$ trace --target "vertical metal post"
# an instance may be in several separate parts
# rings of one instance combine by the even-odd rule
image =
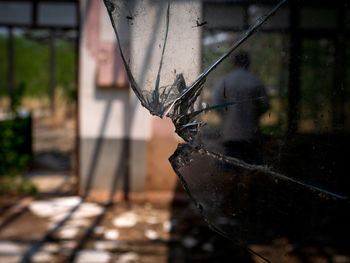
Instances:
[[[55,97],[56,77],[56,59],[55,40],[55,35],[56,33],[54,29],[50,29],[50,50],[49,71],[50,69],[49,76],[49,88],[50,104],[51,114],[53,115],[55,111]]]
[[[123,187],[124,199],[127,203],[129,201],[130,183],[130,171],[131,153],[131,141],[130,134],[129,134],[125,136],[127,136],[124,140],[125,146],[124,150],[125,150],[123,154],[126,156],[126,160],[124,173],[123,177]]]
[[[301,44],[300,29],[299,25],[300,21],[300,6],[296,2],[292,1],[290,3],[290,51],[289,74],[288,97],[288,135],[292,135],[296,133],[298,129],[300,114],[300,75],[300,70]]]
[[[333,131],[338,131],[342,130],[345,120],[345,87],[346,53],[346,44],[345,25],[346,7],[343,2],[338,9],[338,16],[337,33],[335,43],[335,59],[334,76],[334,80],[333,85],[331,90],[332,122],[332,127]]]
[[[248,11],[249,5],[244,5],[243,8],[244,12],[243,10],[243,29],[245,30],[249,29],[249,13]]]
[[[131,95],[131,89],[128,89],[128,93],[127,100],[125,100],[124,105],[125,112],[124,119],[125,117],[124,126],[124,130],[125,132],[123,142],[123,152],[122,154],[126,157],[120,159],[125,161],[123,172],[123,193],[124,201],[128,202],[130,199],[129,192],[130,194],[130,186],[131,166],[132,156],[133,152],[131,146],[132,146],[132,142],[131,129],[132,123],[131,108],[133,104],[133,98]]]
[[[10,104],[12,108],[13,99],[14,97],[15,87],[15,80],[14,63],[15,65],[14,58],[14,42],[13,29],[14,28],[10,27],[8,29],[8,48],[7,52],[8,62],[8,70],[7,74],[8,82],[8,93],[10,100]]]
[[[80,11],[82,7],[81,5],[81,1],[78,1],[76,10],[77,36],[75,43],[76,60],[75,61],[76,90],[75,101],[76,101],[75,110],[75,149],[74,153],[75,157],[75,164],[74,169],[76,181],[75,188],[74,190],[76,194],[81,194],[80,191],[81,182],[80,173],[80,127],[79,106],[80,102],[79,98],[80,90],[80,57],[81,31],[82,28],[81,23],[81,18]]]
[[[285,91],[287,83],[286,75],[285,73],[285,69],[287,62],[284,56],[281,56],[280,59],[279,64],[280,62],[279,68],[280,66],[279,75],[278,95],[279,101],[279,106],[280,110],[278,112],[278,123],[279,125],[283,125],[284,130],[285,129],[287,125],[284,113],[287,108],[286,106],[285,97]],[[280,33],[281,41],[281,46],[284,51],[288,45],[288,35],[284,33]]]

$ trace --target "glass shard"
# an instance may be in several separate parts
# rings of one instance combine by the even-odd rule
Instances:
[[[256,121],[268,110],[268,97],[265,92],[253,92],[246,96],[229,96],[229,88],[223,87],[221,99],[215,99],[215,90],[211,76],[223,72],[224,63],[272,16],[288,1],[282,0],[265,15],[259,18],[234,42],[224,49],[219,47],[204,54],[209,57],[214,53],[215,57],[201,74],[196,66],[191,67],[201,56],[201,29],[208,23],[201,19],[201,1],[138,1],[104,0],[118,41],[121,54],[131,87],[143,106],[152,114],[161,117],[170,117],[174,124],[178,135],[183,138],[186,144],[179,144],[177,150],[169,159],[183,186],[201,212],[209,227],[267,261],[269,260],[254,252],[249,245],[261,242],[269,242],[286,236],[291,242],[313,238],[313,235],[323,235],[339,217],[346,218],[344,212],[349,206],[346,187],[341,187],[343,179],[335,178],[328,175],[337,173],[336,165],[330,163],[328,155],[333,153],[331,143],[318,142],[315,135],[311,140],[306,136],[292,137],[285,133],[281,136],[261,136],[252,143],[228,141],[224,142],[226,120],[223,116],[230,113],[242,116],[245,120],[249,119],[249,112],[260,111],[257,115],[250,118]],[[229,34],[220,32],[203,40],[204,46],[233,40]],[[320,155],[315,145],[325,154],[322,158],[325,167],[329,167],[329,173],[315,169],[313,163],[320,163],[318,158],[313,159],[306,153],[314,153]],[[251,125],[252,133],[259,134],[258,127]],[[241,134],[249,133],[240,122]],[[130,40],[125,42],[125,31],[130,32]],[[270,108],[276,103],[270,99]],[[333,140],[340,146],[341,141]],[[297,154],[306,154],[303,158]],[[304,160],[310,160],[305,166]],[[253,13],[254,5],[249,10]],[[338,161],[343,162],[342,156]],[[128,24],[127,29],[122,26]]]

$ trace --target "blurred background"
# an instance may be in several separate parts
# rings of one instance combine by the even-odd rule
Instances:
[[[131,90],[108,14],[102,0],[0,0],[0,262],[176,262],[264,262],[240,247],[212,232],[207,226],[183,189],[168,160],[182,140],[174,132],[174,127],[170,120],[151,116],[141,105]],[[260,118],[261,153],[264,164],[294,178],[298,178],[342,195],[349,196],[348,168],[350,120],[350,7],[348,1],[305,0],[301,1],[289,1],[239,49],[249,53],[251,60],[250,70],[265,85],[271,108]],[[260,17],[279,2],[274,0],[188,1],[169,1],[174,10],[185,10],[182,21],[175,24],[168,45],[182,41],[191,51],[171,49],[173,57],[177,58],[188,84],[213,63]],[[164,18],[167,1],[142,1],[142,10],[137,1],[130,1],[130,9],[120,10],[118,28],[120,35],[120,45],[141,87],[152,86],[148,75],[158,68],[157,52],[161,50]],[[249,247],[276,262],[350,262],[350,250],[345,237],[350,229],[344,221],[332,221],[331,233],[296,246],[285,235],[277,239],[249,244]],[[200,98],[201,102],[211,103],[214,89],[218,82],[233,69],[231,58],[219,65],[208,78]],[[203,133],[205,143],[216,146],[220,144],[218,133],[222,126],[216,114],[208,113],[201,119],[208,124]],[[171,72],[169,79],[176,74],[169,61]],[[145,27],[136,27],[141,20]]]

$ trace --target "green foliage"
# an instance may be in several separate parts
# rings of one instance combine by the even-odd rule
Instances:
[[[230,46],[229,44],[226,44],[219,47],[212,49],[206,49],[203,54],[203,64],[204,68],[208,68],[210,66],[220,57],[225,53],[226,53]],[[226,59],[228,60],[223,61],[217,69],[226,73],[230,72],[232,69],[232,63],[230,59]]]
[[[6,176],[7,177],[2,177],[0,180],[0,195],[5,195],[3,194],[10,195],[34,195],[38,194],[38,190],[35,185],[31,182],[25,179],[20,177],[16,177]]]
[[[15,115],[18,111],[20,106],[21,106],[22,100],[26,87],[24,83],[20,83],[15,90],[15,91],[12,98],[10,108],[11,106],[11,110]]]
[[[6,83],[7,77],[7,64],[3,62],[7,61],[7,52],[6,39],[2,36],[0,36],[0,97],[5,95],[6,93],[7,95],[7,81]]]
[[[23,35],[17,35],[14,40],[15,64],[15,78],[17,87],[22,84],[26,86],[23,96],[30,97],[37,97],[48,96],[49,92],[49,46],[48,41],[40,41],[27,38]],[[57,39],[56,44],[56,75],[57,87],[61,87],[65,96],[69,100],[74,100],[76,96],[76,62],[75,43]],[[0,36],[0,62],[0,81],[0,96],[7,96],[7,82],[2,80],[7,80],[7,38],[4,36]]]
[[[19,176],[28,167],[31,160],[31,118],[30,116],[26,118],[15,117],[14,119],[4,120],[0,121],[0,175],[0,194],[16,194],[24,195],[28,194],[33,195],[37,194],[37,188],[30,182]]]
[[[27,87],[25,95],[28,96],[42,96],[46,94],[48,90],[49,74],[48,66],[49,64],[49,52],[48,46],[33,40],[27,39],[21,36],[15,36],[15,75],[16,83],[25,83]]]
[[[250,44],[251,62],[251,68],[252,72],[261,78],[266,87],[269,87],[276,94],[280,93],[287,90],[288,62],[286,58],[288,48],[286,44],[287,40],[285,36],[278,34],[274,34],[257,34],[251,42]],[[281,95],[286,95],[284,94],[278,94]]]
[[[262,125],[259,127],[261,135],[272,136],[281,136],[285,135],[286,131],[284,130],[283,126],[282,126],[278,124],[275,124],[271,125]]]
[[[317,119],[322,115],[326,116],[328,111],[330,110],[331,87],[333,86],[334,56],[334,43],[326,40],[304,40],[302,44],[304,54],[302,66],[301,87],[301,99],[302,113],[306,118]]]
[[[0,176],[15,176],[21,173],[28,166],[31,159],[31,117],[25,118],[21,118],[17,117],[13,119],[0,121],[0,165]]]
[[[76,61],[77,57],[75,51],[75,47],[73,44],[66,41],[58,40],[56,44],[57,65],[56,66],[57,82],[58,86],[63,89],[63,93],[66,99],[70,102],[75,100],[77,95],[76,90]]]

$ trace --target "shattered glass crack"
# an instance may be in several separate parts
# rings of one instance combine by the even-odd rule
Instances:
[[[121,55],[132,89],[143,106],[152,114],[162,118],[167,117],[171,118],[177,133],[186,143],[180,144],[175,152],[169,159],[183,186],[202,214],[209,227],[268,262],[268,259],[252,250],[249,245],[262,240],[272,240],[286,235],[291,240],[302,238],[310,229],[310,225],[317,229],[322,229],[323,218],[327,218],[331,212],[335,215],[340,211],[339,207],[348,206],[348,197],[324,189],[308,182],[302,178],[298,179],[277,171],[273,166],[252,163],[234,156],[229,156],[208,143],[207,124],[204,116],[211,112],[220,112],[249,102],[260,101],[264,97],[258,96],[209,106],[211,102],[201,103],[201,92],[207,88],[206,81],[214,70],[243,44],[272,16],[288,1],[282,0],[265,15],[261,17],[220,57],[194,80],[190,81],[187,74],[178,69],[183,57],[174,60],[171,56],[171,52],[176,49],[176,38],[180,46],[183,37],[173,33],[179,25],[172,22],[177,16],[181,16],[183,11],[175,1],[166,2],[162,1],[138,1],[104,0],[118,41]],[[130,20],[132,12],[132,25],[128,24],[138,41],[150,41],[150,50],[144,50],[145,62],[139,69],[145,75],[150,74],[153,85],[144,81],[145,77],[136,76],[123,50],[118,24],[121,19]],[[147,34],[137,29],[139,23],[148,23],[147,16],[152,16],[149,9],[158,7],[155,28],[161,28],[154,39],[149,39]],[[190,29],[195,30],[207,24],[193,15],[193,7],[188,4],[192,19]],[[155,59],[147,59],[147,54],[154,52],[155,46],[160,46]],[[175,74],[169,70],[174,69]]]

